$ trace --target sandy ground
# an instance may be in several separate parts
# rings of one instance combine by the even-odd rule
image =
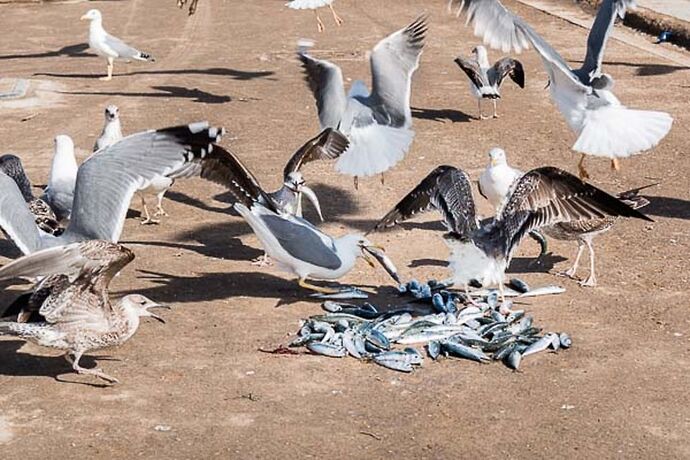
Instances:
[[[413,375],[400,375],[366,363],[309,356],[274,356],[257,350],[285,343],[300,319],[321,310],[289,277],[273,268],[259,269],[249,263],[262,252],[245,222],[229,214],[226,192],[197,179],[177,184],[165,204],[170,215],[160,226],[140,226],[136,200],[121,238],[138,256],[113,284],[114,294],[139,292],[172,306],[167,325],[147,321],[125,347],[93,355],[100,366],[123,382],[107,389],[89,386],[93,379],[72,374],[57,354],[13,339],[0,340],[0,441],[3,458],[151,457],[178,458],[331,457],[509,457],[690,458],[690,318],[687,299],[690,201],[689,129],[690,72],[617,41],[610,41],[604,67],[617,79],[616,94],[628,106],[669,111],[676,120],[670,135],[653,151],[624,162],[621,173],[612,173],[606,160],[589,162],[595,184],[615,192],[657,181],[647,211],[657,222],[625,221],[597,240],[599,288],[586,289],[552,274],[568,267],[576,245],[551,241],[552,256],[544,268],[533,272],[527,264],[538,248],[531,240],[524,243],[510,270],[533,285],[561,283],[568,289],[564,295],[530,300],[525,307],[546,330],[568,330],[575,340],[572,350],[526,360],[519,374],[498,364],[483,366],[458,361],[430,362]],[[201,0],[197,15],[189,18],[169,1],[131,1],[1,6],[0,28],[13,31],[0,44],[2,75],[44,81],[44,107],[0,107],[2,151],[19,153],[35,183],[46,183],[54,135],[69,132],[84,159],[100,131],[104,105],[119,105],[126,133],[206,118],[229,129],[225,139],[269,189],[279,186],[283,163],[296,147],[319,130],[314,105],[293,54],[296,40],[305,36],[319,39],[313,52],[341,65],[346,78],[370,79],[365,53],[382,37],[409,22],[424,9],[431,15],[428,43],[411,93],[417,139],[406,159],[380,182],[365,179],[356,193],[349,178],[337,175],[329,164],[307,166],[305,173],[320,196],[327,222],[323,227],[333,235],[367,229],[436,164],[457,164],[477,178],[491,146],[502,145],[515,165],[523,169],[549,164],[575,171],[574,138],[544,91],[546,76],[534,52],[523,54],[528,80],[524,91],[506,82],[500,119],[479,122],[464,77],[451,61],[457,53],[468,53],[477,41],[457,20],[445,14],[445,1],[347,0],[335,3],[346,24],[337,29],[325,11],[326,33],[317,34],[313,14],[294,12],[271,0],[245,2]],[[446,249],[432,215],[397,231],[373,236],[397,263],[404,278],[445,277]],[[116,64],[113,82],[100,82],[106,62],[81,51],[88,28],[77,20],[91,4],[103,10],[107,30],[156,55],[156,63]],[[585,52],[586,31],[527,7],[508,2],[576,66]],[[361,263],[342,282],[381,288],[376,299],[384,304],[397,301],[386,273]],[[22,287],[3,291],[0,301],[9,303]],[[17,257],[9,242],[0,245],[3,256]],[[489,214],[488,203],[480,202],[480,211]]]

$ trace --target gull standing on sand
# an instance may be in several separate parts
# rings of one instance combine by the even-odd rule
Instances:
[[[370,61],[372,77],[372,89],[370,93],[363,81],[355,81],[346,97],[341,69],[330,61],[315,59],[309,55],[305,46],[301,45],[298,55],[306,75],[306,80],[315,98],[321,128],[331,127],[339,130],[348,136],[350,143],[348,150],[341,156],[336,164],[336,171],[353,176],[356,188],[359,177],[382,174],[404,158],[414,138],[410,105],[411,78],[418,66],[427,29],[426,18],[422,16],[406,27],[390,35],[378,43],[371,52]]]
[[[328,6],[333,16],[333,18],[337,26],[340,26],[344,21],[338,16],[333,7],[332,4],[334,0],[292,0],[284,5],[294,10],[309,9],[314,11],[316,16],[318,32],[323,32],[325,29],[324,25],[319,16],[318,9],[325,6]]]
[[[466,59],[462,57],[458,56],[454,61],[465,73],[470,80],[469,84],[471,93],[477,101],[478,105],[479,119],[482,120],[488,118],[483,115],[481,103],[483,99],[491,99],[493,103],[493,118],[498,118],[497,109],[497,99],[501,98],[499,89],[505,77],[509,76],[520,88],[524,88],[525,80],[524,72],[522,64],[517,60],[507,57],[501,59],[495,62],[493,66],[489,67],[488,55],[485,47],[480,45],[472,49],[473,58]]]
[[[54,151],[48,184],[44,191],[42,198],[51,208],[57,217],[58,221],[62,222],[70,218],[74,196],[74,190],[77,177],[78,166],[76,160],[73,141],[68,135],[57,135],[54,141]]]
[[[144,189],[137,192],[142,204],[142,213],[144,217],[141,222],[142,225],[159,223],[159,219],[154,219],[150,214],[146,202],[146,197],[153,194],[157,200],[156,210],[153,216],[155,217],[168,215],[162,207],[162,202],[165,194],[170,187],[174,184],[174,180],[168,177],[161,175],[151,180],[149,186]],[[105,110],[105,122],[103,130],[96,142],[94,146],[94,152],[114,144],[123,138],[118,106],[110,105]]]
[[[578,167],[581,178],[589,177],[584,165],[585,155],[602,156],[612,159],[612,168],[618,169],[618,159],[627,157],[655,147],[668,133],[674,120],[668,113],[662,112],[630,109],[621,104],[612,91],[614,82],[611,76],[602,72],[602,65],[605,46],[613,28],[616,17],[624,17],[627,8],[635,5],[634,0],[603,0],[589,34],[587,42],[587,52],[582,66],[578,69],[572,69],[559,53],[523,20],[509,11],[497,0],[463,0],[459,12],[466,12],[468,23],[473,23],[475,35],[482,37],[486,45],[508,52],[511,48],[519,52],[532,46],[541,58],[549,77],[549,90],[552,98],[570,128],[578,137],[572,149],[582,154]]]
[[[479,281],[485,288],[497,284],[502,298],[505,272],[511,260],[513,251],[527,233],[545,226],[594,219],[603,219],[620,216],[651,220],[622,201],[566,172],[555,167],[543,167],[532,170],[525,174],[516,182],[496,218],[480,225],[477,219],[470,181],[466,173],[452,166],[440,166],[433,171],[411,192],[406,196],[376,225],[375,229],[384,229],[408,219],[417,213],[435,209],[442,213],[445,225],[450,231],[444,236],[451,249],[450,266],[455,283],[468,289],[469,283],[473,280]]]
[[[156,176],[174,173],[191,161],[202,161],[212,147],[212,143],[219,140],[223,130],[210,126],[205,122],[143,132],[128,136],[121,141],[94,154],[82,163],[78,170],[71,216],[66,230],[59,236],[48,235],[40,231],[19,189],[13,179],[0,172],[0,226],[16,246],[26,255],[43,249],[86,240],[97,239],[115,242],[119,239],[132,196],[138,190],[146,187]]]
[[[152,317],[164,323],[163,319],[148,310],[162,306],[139,294],[130,294],[113,304],[110,299],[108,286],[113,277],[134,259],[134,254],[123,246],[105,241],[91,240],[42,250],[13,261],[0,269],[0,280],[16,278],[40,278],[28,302],[36,307],[41,319],[37,322],[0,322],[0,333],[19,337],[45,347],[54,348],[65,351],[65,357],[76,373],[92,375],[112,383],[118,383],[117,379],[106,374],[99,368],[86,369],[78,363],[84,354],[95,350],[122,345],[135,334],[140,324],[140,317]],[[34,312],[23,311],[19,317],[27,317]]]
[[[103,27],[102,22],[102,16],[100,11],[96,9],[91,9],[79,19],[90,21],[89,32],[89,47],[98,55],[106,58],[108,63],[107,68],[107,76],[99,78],[107,82],[112,79],[114,59],[127,60],[137,60],[154,62],[155,60],[150,54],[140,51],[126,44],[122,40],[107,33]]]

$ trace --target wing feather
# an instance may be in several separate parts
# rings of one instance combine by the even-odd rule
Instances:
[[[296,151],[285,166],[283,174],[286,180],[290,173],[299,171],[303,164],[318,160],[329,160],[337,158],[348,148],[349,144],[348,138],[338,131],[332,128],[326,128],[315,137],[308,141]]]

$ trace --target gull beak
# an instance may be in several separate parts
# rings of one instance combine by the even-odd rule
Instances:
[[[149,309],[154,308],[164,308],[169,310],[171,309],[169,306],[161,304],[155,303],[151,303],[146,307],[146,311],[147,315],[148,316],[157,320],[164,324],[166,323],[165,319],[158,315],[149,311]]]
[[[304,194],[314,207],[316,210],[319,217],[322,222],[324,221],[319,202],[317,196],[314,191],[304,184],[301,188],[300,192]]]
[[[360,246],[361,250],[361,252],[360,256],[373,268],[375,268],[375,260],[372,256],[370,251],[369,251],[367,246]]]
[[[87,15],[88,14],[84,14],[84,15],[80,17],[80,20],[87,20],[89,19]]]
[[[498,165],[498,162],[494,159],[492,159],[491,162],[491,166],[495,166],[494,167]]]

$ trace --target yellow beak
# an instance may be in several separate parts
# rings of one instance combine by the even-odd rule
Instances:
[[[496,160],[492,159],[491,161],[491,165],[493,166],[497,166],[498,162]]]
[[[86,14],[84,15],[79,19],[82,20],[87,20],[88,18]]]

